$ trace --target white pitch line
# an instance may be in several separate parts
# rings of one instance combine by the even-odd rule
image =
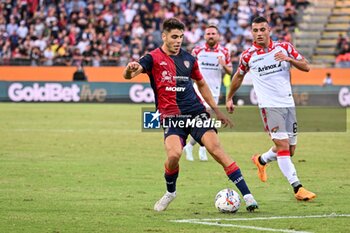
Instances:
[[[223,224],[215,222],[206,222],[190,220],[183,220],[180,222],[184,223],[184,222],[196,224],[207,225],[213,226],[228,227],[232,227],[246,229],[251,229],[261,231],[279,232],[290,233],[313,233],[311,232],[303,231],[299,231],[284,229],[278,229],[261,227],[249,226],[242,225],[228,224]]]
[[[298,216],[277,216],[265,217],[245,218],[228,218],[208,219],[189,219],[187,220],[204,221],[246,221],[265,220],[285,219],[290,219],[309,218],[323,218],[342,217],[350,217],[350,214],[339,214],[333,213],[331,214],[318,215]],[[182,221],[180,220],[174,220],[177,221]]]
[[[177,220],[173,220],[170,222],[187,223],[198,224],[215,226],[226,227],[233,227],[240,228],[257,230],[264,231],[283,232],[290,233],[311,233],[309,232],[303,231],[299,231],[284,229],[265,228],[261,227],[247,226],[243,225],[225,224],[221,224],[217,222],[207,222],[210,221],[246,221],[267,220],[290,219],[318,218],[322,218],[345,217],[350,217],[350,214],[342,214],[330,213],[332,214],[318,215],[296,216],[276,216],[266,217],[244,218],[227,218],[205,219],[189,219]]]

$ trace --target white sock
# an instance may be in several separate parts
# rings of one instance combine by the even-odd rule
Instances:
[[[277,156],[277,161],[280,169],[283,174],[287,179],[290,184],[292,184],[296,182],[299,182],[294,164],[292,162],[290,156]]]
[[[269,163],[273,161],[276,161],[277,159],[277,152],[275,152],[271,149],[274,147],[271,147],[268,151],[262,154],[261,157],[262,161],[266,162],[264,163]]]
[[[191,144],[193,146],[197,143],[192,137],[191,138],[188,144]]]

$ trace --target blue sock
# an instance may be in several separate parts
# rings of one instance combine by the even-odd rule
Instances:
[[[178,175],[178,173],[171,175],[164,174],[164,176],[166,181],[167,191],[172,193],[176,191],[176,182]]]
[[[179,172],[179,168],[178,166],[175,170],[171,171],[169,171],[166,167],[165,170],[164,176],[166,181],[167,191],[172,193],[176,191],[176,183],[178,176]]]
[[[236,170],[230,174],[228,174],[228,176],[230,179],[236,186],[240,191],[243,196],[251,193],[241,173],[240,169],[238,169]]]

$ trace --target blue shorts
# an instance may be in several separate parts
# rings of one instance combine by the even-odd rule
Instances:
[[[217,129],[212,125],[210,124],[207,126],[201,126],[201,124],[190,124],[186,125],[186,122],[192,122],[209,120],[210,122],[210,114],[207,112],[203,112],[193,117],[189,116],[181,117],[177,117],[167,118],[166,117],[165,122],[169,123],[165,125],[168,127],[163,126],[164,132],[164,139],[171,135],[176,135],[180,137],[181,142],[183,146],[185,146],[188,135],[191,135],[193,139],[197,141],[202,147],[203,145],[201,141],[202,136],[208,131],[213,130],[217,133]],[[173,124],[169,122],[174,122],[174,124]],[[185,123],[181,125],[181,122]]]

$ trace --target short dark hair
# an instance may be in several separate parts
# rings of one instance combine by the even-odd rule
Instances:
[[[174,17],[167,19],[163,22],[162,29],[163,27],[163,32],[165,31],[169,32],[174,29],[184,30],[185,28],[185,26],[181,21]]]
[[[261,23],[265,22],[268,23],[267,19],[265,17],[259,16],[257,17],[255,17],[252,22],[252,24],[255,23]]]

